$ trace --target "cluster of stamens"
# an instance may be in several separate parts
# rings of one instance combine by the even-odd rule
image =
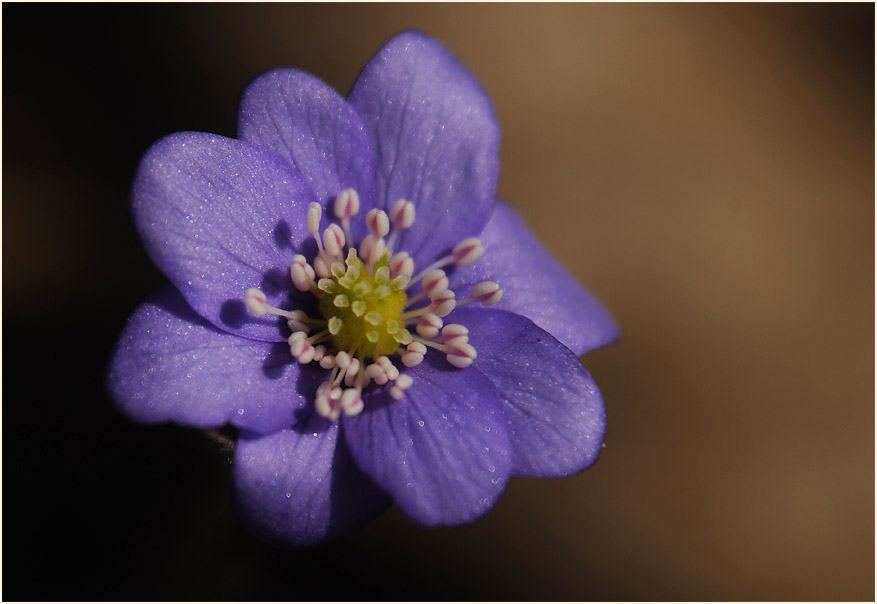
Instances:
[[[487,281],[476,284],[470,296],[458,300],[443,269],[449,265],[469,266],[484,254],[483,243],[476,237],[465,238],[447,255],[415,275],[413,259],[404,251],[393,254],[393,248],[400,232],[414,224],[415,206],[409,201],[399,199],[388,213],[374,208],[365,216],[369,233],[356,248],[352,244],[350,218],[359,212],[359,199],[355,190],[348,189],[339,193],[334,205],[334,213],[340,224],[331,223],[320,236],[321,205],[313,202],[307,212],[307,228],[316,241],[318,251],[311,263],[301,254],[294,255],[290,269],[292,284],[299,291],[312,293],[317,299],[318,319],[300,310],[284,310],[268,305],[264,292],[255,288],[248,289],[245,296],[247,309],[256,316],[272,314],[284,317],[292,333],[288,339],[291,355],[301,364],[316,362],[324,369],[331,370],[330,377],[316,389],[315,409],[320,415],[335,421],[343,413],[352,417],[363,410],[362,391],[372,382],[380,386],[392,382],[389,392],[394,399],[401,399],[413,381],[410,375],[401,372],[397,363],[409,368],[420,364],[430,349],[443,353],[449,363],[458,368],[466,368],[477,356],[475,348],[468,343],[468,328],[459,324],[444,324],[444,319],[459,305],[474,302],[491,305],[499,301],[504,292],[496,282]],[[420,283],[420,291],[409,297],[406,292],[416,283]]]

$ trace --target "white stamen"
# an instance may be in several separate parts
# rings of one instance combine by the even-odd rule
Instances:
[[[366,373],[370,379],[372,379],[377,385],[383,385],[387,383],[390,378],[385,369],[377,363],[372,363],[366,369]]]
[[[445,317],[453,311],[456,305],[455,293],[451,290],[445,289],[435,293],[431,296],[432,302],[430,306],[431,312],[440,317]]]
[[[416,327],[417,333],[423,337],[428,338],[432,338],[438,335],[439,331],[442,327],[443,323],[442,319],[433,313],[427,313],[418,320]]]
[[[363,409],[363,403],[360,390],[353,388],[349,388],[343,391],[340,401],[340,406],[346,416],[357,416]]]
[[[402,355],[401,359],[403,364],[407,367],[413,367],[421,363],[427,351],[426,346],[420,342],[415,341],[408,345],[406,353]]]
[[[477,357],[477,353],[474,347],[465,342],[455,342],[448,344],[446,351],[446,358],[453,366],[460,368],[468,367]]]
[[[432,298],[433,295],[443,290],[447,290],[449,282],[445,272],[439,269],[431,271],[421,280],[422,289],[422,293]]]
[[[400,229],[406,229],[413,225],[415,217],[415,207],[413,203],[404,199],[398,199],[394,204],[389,213],[389,218],[395,228]]]
[[[493,281],[485,281],[477,284],[473,289],[471,295],[461,302],[461,304],[476,301],[488,306],[495,304],[501,300],[504,292],[498,283]]]
[[[382,210],[375,208],[368,212],[366,219],[366,223],[369,230],[376,238],[380,238],[386,236],[389,232],[390,223],[387,214]]]
[[[307,333],[304,331],[296,331],[291,334],[288,338],[288,342],[291,346],[294,341],[301,339],[307,339]]]
[[[330,263],[323,257],[322,253],[314,258],[313,268],[314,268],[316,275],[322,278],[332,278]],[[322,243],[319,243],[320,247],[322,247]],[[320,241],[318,237],[316,241]]]
[[[342,392],[341,388],[332,384],[330,380],[323,383],[317,388],[315,400],[315,409],[319,415],[333,421],[337,420],[341,415],[340,401],[342,397]]]
[[[311,290],[315,285],[314,279],[315,275],[314,269],[309,265],[303,255],[298,254],[294,255],[290,270],[292,282],[296,289],[303,292]]]
[[[413,273],[414,267],[414,262],[407,252],[402,251],[396,254],[390,259],[388,265],[394,276],[405,275],[410,279]]]
[[[360,204],[358,193],[353,188],[343,190],[337,195],[334,206],[334,213],[336,217],[342,220],[347,219],[358,213]]]
[[[360,361],[354,357],[345,372],[345,383],[348,387],[352,387],[355,383],[360,369]]]
[[[350,229],[350,217],[358,213],[360,204],[357,192],[353,189],[346,189],[340,193],[336,198],[334,206],[334,213],[341,221],[343,229],[348,241],[352,241]]]
[[[484,251],[484,246],[480,239],[475,236],[465,239],[455,246],[450,254],[438,260],[412,278],[412,281],[417,281],[430,272],[435,269],[454,264],[464,267],[470,265],[483,255]]]
[[[322,208],[320,204],[316,202],[311,202],[307,211],[307,219],[306,217],[307,228],[310,233],[316,236],[319,231],[319,226],[322,212]]]
[[[484,246],[480,239],[476,237],[471,237],[464,240],[454,247],[452,252],[453,262],[460,266],[469,266],[482,256],[484,252]]]
[[[464,343],[468,342],[468,336],[469,330],[464,325],[458,324],[447,324],[442,330],[442,341],[448,343],[452,342],[459,343]]]
[[[265,294],[257,288],[249,288],[245,293],[245,304],[248,310],[257,317],[261,317],[268,313],[288,318],[292,318],[292,313],[288,311],[267,304],[267,300]]]
[[[293,357],[297,359],[300,364],[309,364],[314,358],[315,352],[314,348],[308,340],[307,338],[298,338],[293,340],[291,335],[290,340],[290,351]],[[296,332],[296,334],[303,333],[301,332]]]
[[[256,288],[249,288],[245,294],[245,303],[248,310],[255,316],[260,317],[268,313],[269,306],[265,294],[260,290]]]
[[[373,235],[367,235],[360,244],[359,250],[362,258],[368,267],[372,267],[380,258],[383,254],[386,248],[386,241],[382,238],[377,238]]]
[[[350,367],[353,360],[349,354],[345,351],[339,351],[335,356],[335,362],[336,366],[345,371]]]
[[[343,258],[343,248],[346,242],[346,237],[342,229],[335,224],[331,224],[323,233],[323,242],[326,252],[331,256],[338,259]]]
[[[414,204],[403,199],[398,199],[391,209],[389,214],[389,218],[393,226],[393,230],[388,241],[388,247],[393,248],[401,231],[408,228],[413,224],[415,217],[415,208]]]
[[[310,331],[310,327],[307,322],[312,322],[303,311],[291,311],[291,317],[287,320],[287,324],[293,333]]]
[[[378,359],[378,364],[382,366],[391,380],[396,380],[399,376],[399,371],[388,357],[383,356]]]
[[[404,395],[404,391],[408,389],[413,383],[413,378],[407,374],[403,374],[396,379],[394,385],[390,391],[390,396],[399,401]]]
[[[366,368],[366,374],[379,385],[386,384],[388,381],[397,379],[399,376],[399,371],[386,356],[381,356],[377,361]]]

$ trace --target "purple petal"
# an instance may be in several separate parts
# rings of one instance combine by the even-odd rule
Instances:
[[[339,435],[339,425],[312,414],[309,420],[290,429],[263,436],[242,433],[235,449],[234,485],[238,507],[245,522],[253,532],[276,544],[303,547],[347,533],[365,524],[388,507],[392,501],[357,468]]]
[[[170,135],[153,145],[143,157],[135,179],[132,195],[134,219],[151,257],[199,314],[224,330],[260,340],[281,341],[289,332],[277,317],[270,315],[257,319],[246,311],[243,301],[246,289],[260,286],[273,306],[290,308],[292,287],[289,272],[292,256],[309,236],[306,229],[306,209],[314,197],[298,173],[281,158],[268,151],[244,142],[204,133],[187,132]]]
[[[506,400],[505,414],[509,422],[509,433],[513,449],[512,475],[542,478],[564,476],[584,470],[595,462],[601,450],[606,424],[605,412],[602,398],[594,382],[570,350],[526,318],[504,311],[462,308],[454,311],[448,319],[468,326],[471,343],[479,354],[472,366],[487,377]]]
[[[491,214],[498,174],[499,129],[492,106],[486,94],[471,74],[435,40],[416,32],[406,32],[394,38],[366,65],[349,96],[371,135],[377,159],[375,207],[389,209],[399,197],[414,202],[417,211],[414,225],[401,236],[395,249],[409,252],[421,268],[444,254],[466,237],[478,235]]]
[[[121,410],[137,422],[171,422],[194,427],[211,428],[230,423],[238,427],[259,432],[268,432],[293,425],[297,411],[307,405],[307,399],[299,393],[303,378],[286,345],[254,341],[222,332],[197,315],[174,288],[167,286],[151,297],[133,313],[121,335],[111,360],[107,386]]]
[[[248,86],[242,96],[238,122],[240,138],[271,150],[291,163],[304,178],[320,203],[325,207],[342,190],[353,187],[359,193],[361,205],[360,213],[364,215],[371,208],[374,177],[374,156],[367,132],[359,116],[350,104],[333,89],[312,75],[292,69],[278,69],[261,75]],[[354,219],[351,224],[364,230],[363,221]]]
[[[471,266],[457,269],[450,278],[452,288],[460,299],[468,294],[474,285],[483,280],[498,281],[504,290],[504,296],[493,308],[507,310],[527,317],[552,335],[578,355],[615,341],[619,335],[614,320],[598,301],[579,284],[545,249],[515,212],[504,203],[497,203],[492,217],[481,236],[486,250],[483,257]]]
[[[435,367],[428,366],[427,362],[407,371],[415,380],[403,399],[396,401],[387,396],[384,389],[376,389],[365,395],[365,409],[359,416],[343,418],[344,437],[358,465],[381,487],[390,494],[402,511],[418,522],[427,525],[454,525],[471,521],[485,513],[494,505],[505,487],[510,468],[510,449],[501,398],[489,381],[476,371],[456,370],[439,357]]]

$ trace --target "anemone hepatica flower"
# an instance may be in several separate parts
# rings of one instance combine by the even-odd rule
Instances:
[[[616,329],[609,315],[547,254],[511,208],[496,200],[499,130],[490,101],[473,76],[435,40],[408,31],[394,38],[368,63],[346,99],[308,73],[282,68],[260,76],[244,91],[239,112],[239,140],[197,132],[176,133],[157,142],[143,157],[132,191],[133,216],[149,255],[172,282],[137,309],[122,333],[109,369],[108,387],[121,409],[134,420],[211,428],[237,427],[233,474],[237,506],[250,528],[271,541],[300,547],[333,537],[362,525],[395,502],[407,516],[425,525],[457,525],[480,517],[496,503],[510,476],[553,477],[580,472],[597,460],[606,422],[601,395],[576,356],[616,339]]]

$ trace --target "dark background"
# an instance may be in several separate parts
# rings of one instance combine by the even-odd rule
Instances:
[[[3,598],[7,600],[523,599],[874,600],[874,5],[181,5],[115,6],[3,4]],[[128,216],[128,190],[139,156],[153,141],[175,130],[199,130],[234,136],[237,97],[248,80],[276,65],[304,68],[346,93],[365,61],[394,33],[412,26],[437,36],[477,75],[492,96],[504,132],[499,193],[521,212],[549,248],[612,309],[623,331],[621,344],[584,357],[606,398],[610,429],[602,459],[584,475],[549,481],[514,479],[494,511],[473,526],[423,530],[393,510],[348,539],[302,553],[262,545],[243,531],[231,510],[228,453],[200,433],[176,427],[132,425],[114,411],[100,385],[107,357],[127,315],[165,280],[148,261]]]

